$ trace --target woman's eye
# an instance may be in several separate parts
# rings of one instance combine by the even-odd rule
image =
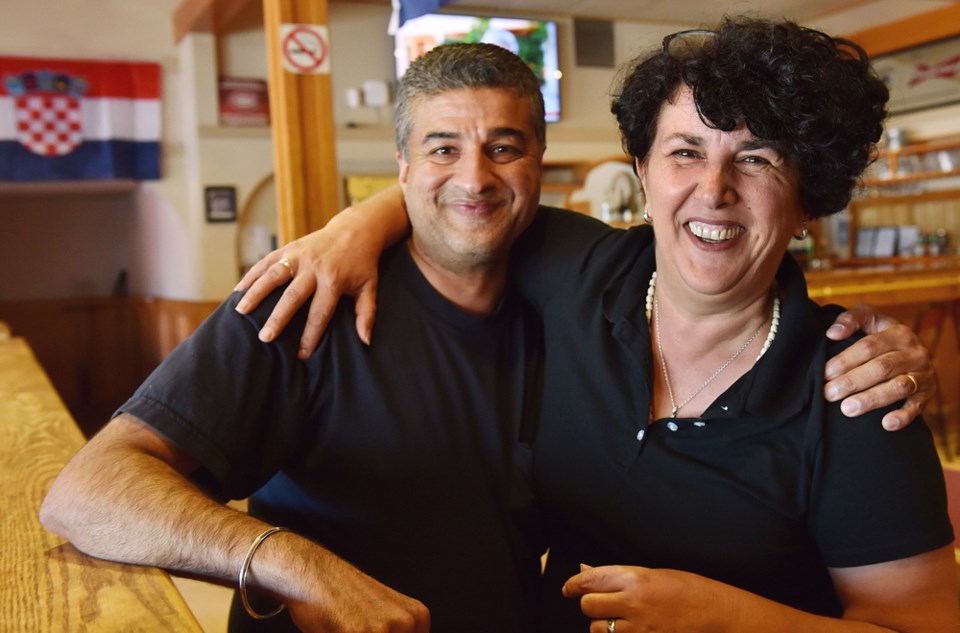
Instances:
[[[696,158],[700,155],[697,151],[690,149],[678,149],[673,152],[673,155],[682,158],[687,158],[689,159]]]

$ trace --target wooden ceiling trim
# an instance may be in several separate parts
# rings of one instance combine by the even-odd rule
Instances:
[[[853,40],[860,44],[872,57],[960,34],[960,2],[939,9],[861,31],[848,36]]]
[[[203,32],[221,34],[226,30],[226,26],[251,3],[258,0],[182,0],[174,12],[173,18],[174,26],[174,39],[177,43],[187,34],[191,32]]]

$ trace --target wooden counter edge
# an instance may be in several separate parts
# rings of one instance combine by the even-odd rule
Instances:
[[[0,633],[27,631],[35,632],[144,630],[202,632],[202,629],[168,574],[160,569],[121,564],[89,557],[42,527],[37,516],[42,500],[60,469],[83,444],[84,438],[25,340],[16,336],[0,342],[0,504],[4,507],[2,531],[11,536],[0,543]]]

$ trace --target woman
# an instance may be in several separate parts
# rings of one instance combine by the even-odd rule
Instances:
[[[888,93],[858,46],[788,22],[728,18],[712,31],[684,32],[665,38],[663,49],[633,64],[612,107],[647,197],[645,217],[655,228],[617,232],[572,214],[546,213],[523,239],[515,265],[521,288],[542,313],[547,344],[542,419],[535,446],[535,483],[547,516],[551,549],[545,572],[544,631],[574,631],[594,631],[957,631],[960,625],[952,542],[941,473],[930,434],[922,423],[890,436],[879,427],[882,410],[855,424],[845,420],[838,405],[823,401],[822,364],[844,346],[822,337],[836,312],[809,301],[802,273],[785,251],[791,236],[805,233],[807,220],[840,211],[876,150]]]

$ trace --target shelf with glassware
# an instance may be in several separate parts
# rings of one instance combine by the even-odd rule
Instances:
[[[881,152],[879,158],[867,171],[864,176],[864,186],[879,189],[881,193],[888,188],[903,189],[902,185],[908,185],[931,180],[960,176],[960,135],[944,138],[936,139],[888,148]]]
[[[954,241],[960,234],[960,135],[909,144],[885,149],[864,176],[864,187],[843,213],[822,220],[816,228],[816,254],[809,260],[813,268],[830,267],[869,266],[879,264],[904,264],[954,253],[960,244]]]

